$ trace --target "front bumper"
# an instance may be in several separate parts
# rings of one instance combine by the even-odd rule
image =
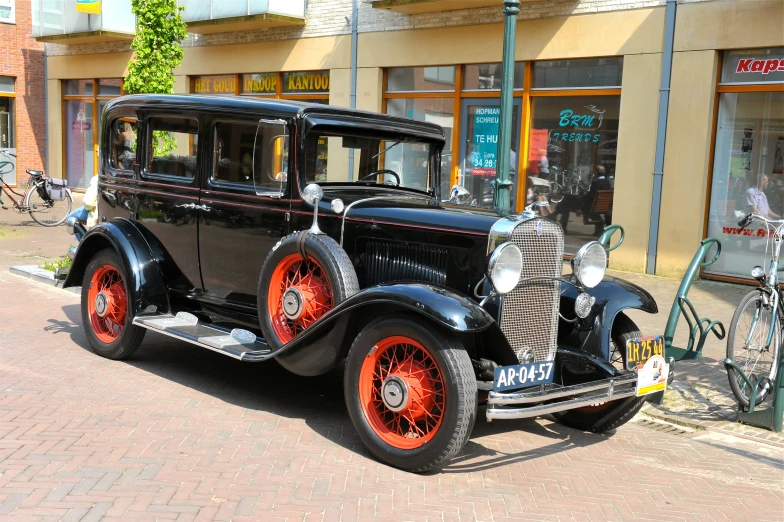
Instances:
[[[554,384],[543,385],[532,389],[515,392],[490,392],[486,414],[488,421],[495,419],[517,419],[534,417],[629,397],[636,396],[637,377],[636,372],[611,378],[577,385],[565,386]]]

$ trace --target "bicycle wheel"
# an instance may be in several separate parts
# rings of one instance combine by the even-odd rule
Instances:
[[[772,308],[764,302],[761,290],[754,290],[743,298],[736,309],[729,328],[726,353],[728,358],[734,361],[752,381],[765,377],[771,380],[768,387],[760,387],[755,404],[760,404],[766,397],[775,380],[778,363],[782,333],[782,317],[778,316],[770,346],[765,346],[771,325]],[[738,402],[745,407],[749,407],[751,392],[750,388],[736,370],[730,369],[728,373],[730,387]]]
[[[66,197],[62,200],[58,200],[44,199],[35,187],[31,187],[26,200],[25,204],[32,219],[42,226],[51,227],[57,226],[63,223],[70,212],[72,208],[72,199],[70,193],[66,191]]]
[[[550,187],[550,202],[555,203],[560,203],[564,198],[564,192],[562,186],[556,182],[551,182]]]

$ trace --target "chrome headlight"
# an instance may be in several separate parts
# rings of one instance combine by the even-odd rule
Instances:
[[[515,244],[507,242],[496,248],[491,255],[488,264],[488,276],[495,290],[500,294],[506,294],[515,288],[519,282],[523,263],[522,254],[519,248]]]
[[[598,241],[592,241],[582,246],[572,259],[571,263],[573,272],[580,284],[588,288],[592,288],[598,285],[604,277],[607,265],[607,254],[605,249]]]

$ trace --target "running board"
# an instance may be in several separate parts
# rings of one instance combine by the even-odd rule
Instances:
[[[133,324],[228,356],[241,361],[250,362],[261,362],[273,356],[272,352],[264,340],[259,338],[250,331],[239,329],[228,330],[213,325],[200,322],[195,315],[185,312],[180,312],[175,315],[163,314],[138,316],[134,318]]]

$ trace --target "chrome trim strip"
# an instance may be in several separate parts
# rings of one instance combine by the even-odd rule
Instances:
[[[547,400],[586,393],[609,388],[611,390],[618,388],[616,387],[636,384],[637,378],[637,374],[629,374],[618,377],[600,381],[547,390],[525,391],[508,393],[491,391],[488,400],[488,404],[524,404],[535,403]]]
[[[345,207],[342,217],[339,243],[342,248],[344,241],[344,234],[346,219],[354,206],[360,203],[376,200],[390,199],[395,200],[403,199],[408,200],[423,199],[430,200],[433,198],[429,196],[401,195],[397,195],[395,196],[377,196],[356,200]]]
[[[499,419],[514,419],[527,418],[544,415],[591,405],[600,402],[605,402],[635,396],[636,390],[632,389],[627,391],[608,393],[601,393],[593,395],[580,397],[571,400],[544,404],[530,407],[513,409],[509,408],[488,408],[486,411],[486,416],[488,420]]]

